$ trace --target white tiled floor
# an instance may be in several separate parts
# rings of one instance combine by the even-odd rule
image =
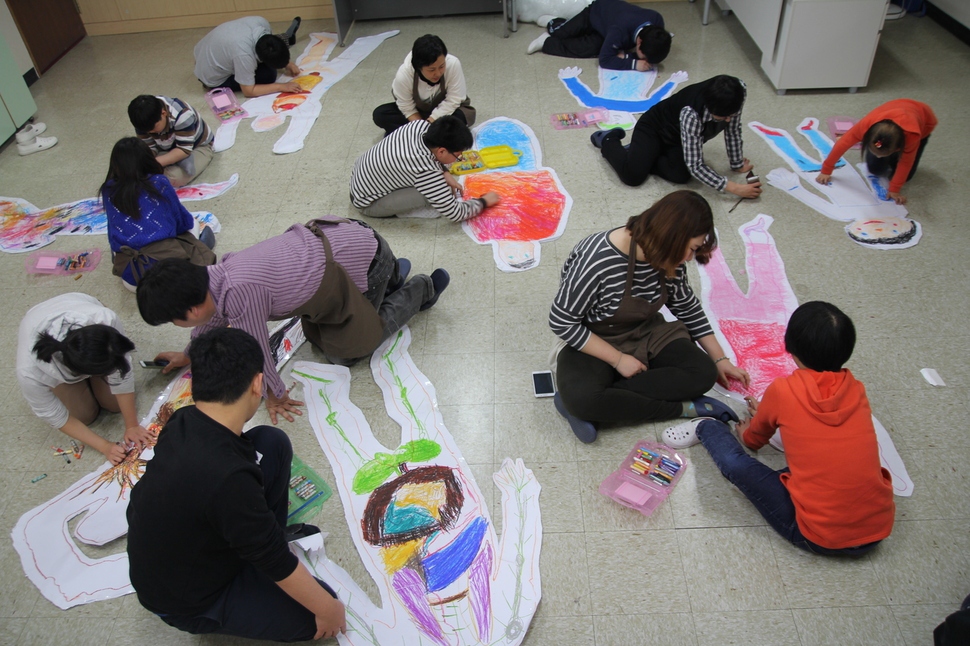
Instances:
[[[941,121],[914,180],[906,189],[912,214],[924,227],[924,239],[912,250],[889,252],[866,250],[849,242],[838,225],[768,187],[761,200],[726,213],[735,200],[692,184],[712,201],[725,255],[743,286],[743,249],[735,229],[761,211],[776,218],[772,230],[799,301],[825,298],[853,316],[861,336],[850,366],[868,386],[875,412],[890,431],[917,487],[913,498],[898,499],[896,531],[878,550],[860,561],[829,560],[800,553],[777,537],[717,471],[702,448],[688,450],[691,468],[671,499],[648,520],[601,497],[596,488],[638,438],[655,439],[662,423],[606,430],[593,446],[578,443],[548,400],[535,400],[530,393],[529,373],[544,368],[553,339],[545,323],[563,260],[578,239],[619,224],[672,189],[655,178],[637,190],[622,186],[589,143],[587,131],[554,131],[547,115],[575,107],[555,73],[569,61],[524,52],[539,30],[527,24],[507,40],[495,15],[357,24],[351,37],[400,28],[403,33],[386,42],[325,96],[321,116],[300,153],[277,157],[270,152],[277,135],[240,128],[235,148],[217,156],[201,180],[218,182],[238,171],[241,183],[223,197],[203,204],[223,221],[217,252],[237,250],[321,213],[353,214],[347,195],[352,160],[380,138],[369,111],[390,98],[389,81],[416,36],[438,33],[461,59],[480,120],[508,115],[534,128],[547,165],[554,167],[575,201],[568,227],[560,240],[543,245],[542,266],[520,275],[497,272],[489,248],[476,246],[452,222],[387,220],[374,223],[400,256],[410,257],[417,272],[445,265],[453,283],[435,309],[414,319],[412,356],[437,387],[445,421],[457,439],[501,527],[500,510],[488,477],[505,456],[523,457],[543,486],[542,602],[524,643],[537,644],[930,644],[932,630],[970,591],[969,483],[965,471],[970,452],[965,425],[970,378],[965,349],[970,341],[965,177],[970,49],[928,19],[909,18],[886,25],[868,86],[855,95],[839,92],[796,92],[777,97],[759,70],[760,54],[732,16],[700,26],[700,7],[684,2],[658,4],[676,38],[665,71],[687,70],[694,82],[722,72],[740,76],[749,86],[744,118],[794,129],[804,116],[861,115],[886,100],[906,96],[930,103]],[[61,142],[51,151],[21,159],[12,145],[0,152],[0,195],[20,197],[42,207],[93,196],[104,176],[112,143],[130,132],[124,109],[140,93],[168,93],[204,109],[203,90],[192,74],[192,47],[206,29],[87,38],[32,87],[41,119]],[[48,447],[62,440],[29,412],[13,377],[17,323],[31,304],[74,289],[91,293],[121,314],[142,358],[183,345],[188,333],[172,326],[150,329],[139,320],[133,297],[111,276],[108,262],[79,280],[26,276],[23,256],[0,254],[5,281],[0,287],[0,412],[0,534],[6,537],[21,514],[54,496],[101,462],[91,453],[69,465],[51,457]],[[0,644],[238,643],[232,639],[194,637],[169,628],[140,607],[133,596],[59,612],[24,577],[16,554],[7,540],[0,542]],[[330,533],[328,549],[372,595],[375,591],[352,545],[338,498],[334,496],[317,519]],[[380,434],[391,434],[366,366],[354,368],[354,396]],[[285,425],[301,457],[330,479],[332,474],[305,420]],[[138,403],[144,411],[167,380],[138,368]],[[768,148],[752,136],[744,149],[762,174],[781,163]],[[61,238],[50,249],[108,248],[104,237]],[[948,387],[932,388],[918,374],[924,366],[938,369]],[[95,427],[109,437],[121,437],[120,419],[108,416]],[[331,21],[307,21],[295,51],[303,49],[309,31],[334,28]],[[719,139],[705,149],[715,167],[727,166]],[[595,87],[594,61],[581,61],[586,81]],[[766,448],[764,459],[780,467],[783,457]],[[320,359],[308,346],[298,356]]]

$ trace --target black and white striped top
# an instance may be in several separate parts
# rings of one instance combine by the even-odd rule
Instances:
[[[604,320],[612,316],[619,307],[624,293],[629,257],[618,250],[608,239],[610,230],[590,235],[576,245],[564,264],[559,290],[551,308],[549,323],[554,333],[575,349],[582,350],[592,333],[584,324]],[[668,299],[666,305],[674,315],[685,324],[691,336],[695,340],[713,333],[702,307],[687,281],[686,265],[682,264],[677,269],[675,277],[667,279]],[[661,272],[644,262],[636,262],[631,296],[655,302],[660,298]]]
[[[479,214],[484,207],[478,199],[464,201],[453,194],[443,175],[444,168],[436,159],[422,138],[430,125],[426,120],[416,120],[396,130],[359,157],[354,164],[351,181],[351,201],[358,208],[364,208],[395,190],[413,187],[443,216],[455,222],[467,220]]]

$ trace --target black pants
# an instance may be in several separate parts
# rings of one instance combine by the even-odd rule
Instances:
[[[263,62],[259,62],[255,72],[254,85],[263,85],[275,83],[278,75],[278,70],[272,66]],[[236,80],[234,75],[232,75],[217,87],[225,87],[237,92],[241,92],[241,88]]]
[[[604,43],[604,38],[594,29],[590,19],[590,7],[586,7],[578,14],[553,30],[550,37],[545,40],[542,47],[542,52],[549,55],[572,58],[597,58]]]
[[[897,152],[885,157],[877,157],[868,150],[865,151],[865,163],[870,173],[880,177],[893,177],[900,158],[901,153]],[[928,142],[929,137],[922,139],[912,166],[906,181],[909,181],[915,174],[924,150]]]
[[[383,104],[373,110],[373,121],[379,127],[385,130],[385,137],[397,129],[409,123],[408,119],[403,114],[395,102]],[[467,125],[467,120],[461,109],[457,109],[452,115]],[[426,118],[431,115],[429,114],[421,114],[422,118]]]
[[[651,362],[647,370],[629,379],[624,378],[607,363],[569,347],[564,348],[559,355],[557,367],[557,384],[565,407],[572,414],[584,420],[598,422],[641,422],[665,420],[680,416],[683,411],[682,402],[701,396],[713,386],[717,377],[717,369],[710,357],[694,343],[686,339],[678,339],[669,343]]]
[[[628,149],[624,147],[621,140],[615,136],[609,136],[604,139],[601,151],[602,155],[616,172],[620,180],[628,186],[641,186],[652,173],[675,184],[686,184],[692,177],[684,160],[683,148],[679,145],[670,145],[663,142],[656,132],[655,128],[647,122],[643,116],[638,121],[634,128]]]
[[[248,563],[225,590],[214,605],[199,616],[160,615],[161,619],[173,627],[195,634],[216,633],[256,639],[289,642],[311,640],[316,632],[316,623],[314,615],[280,588],[275,582]],[[288,487],[293,452],[290,440],[284,432],[274,427],[258,426],[245,433],[261,456],[259,465],[262,472],[267,504],[281,526],[286,527]],[[325,583],[318,580],[319,584],[336,599],[336,593]]]

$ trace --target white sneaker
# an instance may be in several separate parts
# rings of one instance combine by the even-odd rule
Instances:
[[[24,156],[51,148],[58,143],[57,137],[35,137],[28,143],[24,144],[18,143],[17,148],[19,155]]]
[[[551,21],[558,17],[557,16],[551,15],[545,14],[547,15],[541,15],[536,21],[536,23],[539,27],[546,28]]]
[[[527,51],[528,54],[532,54],[542,50],[543,43],[551,36],[547,33],[543,33],[529,44]]]
[[[776,430],[776,431],[769,440],[769,444],[778,451],[783,452],[785,451],[784,447],[780,433],[780,430]]]
[[[46,124],[38,122],[29,125],[16,133],[16,140],[18,144],[26,144],[32,141],[36,136],[41,134],[46,131]]]

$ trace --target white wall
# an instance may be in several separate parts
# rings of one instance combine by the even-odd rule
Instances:
[[[965,26],[970,28],[970,4],[965,0],[932,0],[932,4]]]
[[[0,0],[0,33],[10,49],[17,64],[21,75],[33,68],[33,63],[7,5],[3,0]]]

